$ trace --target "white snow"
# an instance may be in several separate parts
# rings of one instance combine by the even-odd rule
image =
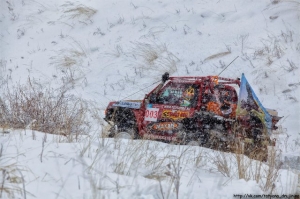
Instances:
[[[11,87],[18,84],[25,84],[29,77],[47,87],[57,88],[63,84],[72,88],[71,92],[75,95],[94,102],[98,107],[104,111],[109,101],[124,99],[142,99],[155,85],[149,86],[160,79],[162,74],[167,71],[173,76],[195,76],[218,75],[235,57],[240,56],[219,76],[233,78],[240,77],[243,72],[263,105],[268,108],[276,109],[283,118],[278,122],[284,133],[277,136],[277,147],[284,157],[300,156],[300,148],[299,114],[300,108],[299,76],[300,52],[300,2],[296,0],[210,0],[179,0],[175,1],[123,0],[98,1],[94,0],[65,1],[55,0],[0,0],[0,88]],[[30,130],[15,130],[0,134],[0,191],[1,198],[25,198],[24,189],[28,198],[177,198],[176,189],[180,198],[233,198],[233,194],[270,194],[263,187],[267,178],[263,175],[258,183],[253,177],[247,180],[238,178],[236,159],[233,154],[222,153],[199,147],[178,146],[157,142],[137,140],[117,140],[100,138],[100,130],[95,131],[73,143],[66,142],[63,136],[48,135],[44,143],[44,133]],[[298,177],[292,169],[280,169],[271,194],[296,194]],[[221,173],[213,157],[222,154],[228,159],[229,169],[227,173]],[[244,158],[251,168],[260,163]],[[1,185],[10,187],[9,192],[5,192]],[[263,168],[268,171],[268,167],[264,162]]]

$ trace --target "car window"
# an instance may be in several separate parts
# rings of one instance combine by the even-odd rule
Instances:
[[[237,101],[237,95],[235,90],[233,90],[225,88],[219,89],[221,88],[215,88],[214,90],[214,94],[212,96],[211,100],[215,102],[219,102],[223,103],[225,101],[231,104],[235,104]]]
[[[158,103],[161,104],[175,105],[183,107],[194,107],[196,104],[197,99],[199,90],[198,91],[199,86],[194,84],[190,84],[176,83],[171,82],[170,84],[166,85],[166,87],[162,89],[161,93],[159,95],[158,99]]]

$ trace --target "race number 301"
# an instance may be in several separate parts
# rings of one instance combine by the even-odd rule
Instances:
[[[145,114],[145,121],[157,121],[159,109],[157,108],[147,108]]]

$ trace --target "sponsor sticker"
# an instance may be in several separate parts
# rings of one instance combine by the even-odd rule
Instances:
[[[189,117],[189,111],[173,110],[164,110],[162,114],[162,118],[167,118],[175,120],[177,120]]]
[[[141,107],[141,103],[139,102],[122,101],[119,101],[115,103],[114,102],[113,106],[120,107],[124,107],[128,108],[139,109]]]
[[[158,116],[159,108],[147,108],[145,114],[145,121],[157,121]]]
[[[171,141],[176,141],[177,139],[176,137],[166,136],[161,135],[149,134],[145,134],[144,133],[143,138],[148,139],[157,139]]]
[[[179,126],[178,123],[170,122],[161,122],[159,123],[155,123],[152,127],[153,130],[160,131],[165,131],[178,129]]]
[[[186,107],[182,107],[173,105],[165,105],[162,107],[166,109],[171,109],[178,110],[178,109],[182,110],[186,110],[190,109]]]

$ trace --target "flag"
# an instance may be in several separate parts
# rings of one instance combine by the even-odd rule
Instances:
[[[266,128],[268,133],[271,134],[272,122],[272,117],[263,106],[257,97],[244,75],[243,73],[242,75],[240,89],[239,98],[237,107],[236,114],[237,117],[242,116],[244,116],[252,113],[256,115],[263,123]]]

